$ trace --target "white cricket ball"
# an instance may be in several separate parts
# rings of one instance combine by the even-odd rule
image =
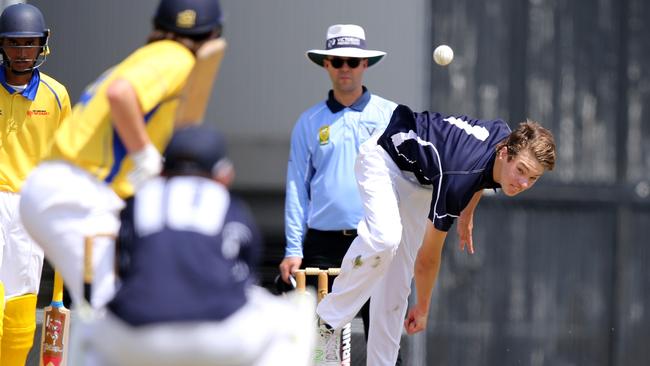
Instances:
[[[452,62],[454,55],[453,50],[447,45],[440,45],[436,47],[433,53],[433,59],[438,65],[445,66]]]

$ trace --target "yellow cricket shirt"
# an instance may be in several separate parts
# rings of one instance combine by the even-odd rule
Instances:
[[[22,92],[14,90],[6,81],[5,69],[0,67],[0,191],[5,191],[18,193],[27,176],[40,160],[48,156],[54,134],[64,119],[68,117],[71,109],[69,96],[65,87],[52,78],[39,71],[35,70],[26,88]]]
[[[106,71],[86,89],[73,109],[70,117],[63,122],[55,137],[51,158],[67,160],[109,184],[120,197],[128,197],[133,194],[133,187],[127,179],[127,173],[134,167],[131,159],[127,157],[127,151],[112,123],[110,107],[106,94],[107,87],[117,78],[127,80],[135,90],[144,116],[148,136],[159,151],[163,151],[173,132],[173,124],[179,95],[195,62],[194,56],[186,47],[174,41],[165,40],[151,43],[138,49],[119,64]]]

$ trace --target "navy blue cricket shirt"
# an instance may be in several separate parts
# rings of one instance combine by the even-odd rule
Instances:
[[[166,322],[195,321],[218,321],[227,318],[246,303],[246,288],[251,284],[253,272],[261,249],[261,236],[247,207],[240,201],[231,196],[226,188],[209,179],[198,177],[185,176],[170,178],[155,178],[146,183],[128,203],[121,216],[122,222],[119,239],[121,262],[121,284],[114,298],[109,304],[109,309],[120,318],[134,326]]]
[[[502,120],[487,121],[474,119],[464,116],[444,116],[436,112],[413,112],[407,106],[399,105],[394,111],[387,127],[378,142],[388,153],[396,164],[402,171],[411,173],[420,184],[433,186],[433,195],[429,217],[439,231],[448,231],[454,220],[468,204],[475,192],[485,188],[501,188],[492,178],[493,167],[496,155],[496,145],[511,133],[509,126]]]

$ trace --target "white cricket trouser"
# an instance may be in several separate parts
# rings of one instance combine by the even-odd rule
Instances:
[[[376,138],[372,138],[361,146],[355,165],[355,171],[364,210],[364,217],[358,225],[357,234],[342,262],[340,275],[334,280],[332,292],[321,301],[317,309],[318,315],[333,327],[338,329],[351,320],[371,295],[370,321],[367,351],[367,366],[393,366],[396,361],[414,270],[414,263],[418,250],[422,243],[432,196],[431,190],[407,179],[385,151],[376,142]]]
[[[187,322],[167,323],[136,327],[132,327],[108,312],[101,318],[84,325],[82,331],[86,344],[70,346],[86,348],[86,355],[75,363],[87,366],[173,366],[206,366],[210,365],[231,366],[275,366],[280,365],[303,366],[312,365],[316,326],[314,314],[315,296],[295,293],[285,297],[278,297],[259,287],[252,287],[248,292],[248,303],[228,318],[219,322]],[[77,354],[79,350],[75,349],[70,353]]]
[[[73,300],[79,304],[83,299],[83,277],[84,241],[86,237],[93,237],[100,234],[116,235],[119,228],[119,212],[124,206],[123,201],[114,193],[110,187],[84,170],[64,161],[47,161],[36,167],[28,177],[21,192],[20,213],[26,230],[43,249],[46,257],[54,267],[61,274]],[[94,272],[92,305],[100,308],[113,297],[115,289],[115,277],[114,268],[115,246],[113,238],[99,237],[94,240],[93,253],[93,270]]]
[[[4,282],[5,292],[5,300],[29,293],[38,295],[43,263],[43,251],[27,233],[22,224],[19,213],[19,195],[11,192],[0,192],[0,281]]]

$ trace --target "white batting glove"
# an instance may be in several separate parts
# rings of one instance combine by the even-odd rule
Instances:
[[[153,144],[149,143],[142,149],[131,154],[130,156],[134,163],[134,168],[128,175],[129,180],[134,186],[136,190],[149,179],[159,175],[162,169],[163,160],[161,155]]]

